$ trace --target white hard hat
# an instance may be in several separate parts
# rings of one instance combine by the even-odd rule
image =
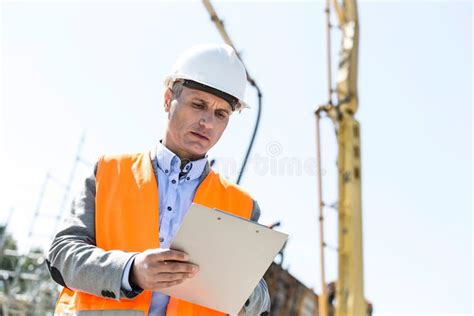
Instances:
[[[180,79],[184,79],[190,88],[203,90],[219,96],[231,103],[232,109],[239,110],[250,106],[244,101],[247,80],[246,71],[243,64],[232,47],[226,44],[202,44],[193,47],[187,50],[179,56],[172,68],[171,73],[165,77],[164,83],[166,87],[171,87],[174,81]]]

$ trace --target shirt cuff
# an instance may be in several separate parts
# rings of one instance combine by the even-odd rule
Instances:
[[[129,277],[131,266],[135,257],[136,256],[131,256],[133,257],[130,257],[127,263],[123,272],[121,285],[122,289],[129,291],[132,291],[132,288],[129,282]]]
[[[245,315],[269,315],[271,303],[267,285],[263,278],[262,278],[254,290],[249,298],[244,305]]]

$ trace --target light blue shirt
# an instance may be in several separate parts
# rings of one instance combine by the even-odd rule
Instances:
[[[198,160],[187,162],[180,170],[181,162],[180,158],[163,145],[160,142],[152,152],[151,156],[155,171],[155,176],[158,181],[159,207],[159,232],[160,248],[169,248],[173,239],[177,232],[194,198],[195,192],[200,182],[207,164],[207,156]],[[153,292],[149,313],[150,316],[165,316],[167,305],[170,297],[159,292]],[[122,280],[122,287],[128,290],[132,290],[128,280],[132,259],[127,264]]]

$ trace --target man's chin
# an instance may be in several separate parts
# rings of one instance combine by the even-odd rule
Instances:
[[[198,145],[200,146],[195,145],[197,144],[193,144],[188,147],[189,151],[188,152],[189,156],[192,157],[192,160],[196,160],[204,157],[208,151],[209,149],[209,148]]]

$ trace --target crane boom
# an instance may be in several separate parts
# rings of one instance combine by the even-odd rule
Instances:
[[[357,80],[357,70],[359,38],[359,27],[356,0],[344,0],[340,2],[333,0],[332,2],[338,21],[338,27],[341,31],[341,42],[335,90],[331,89],[333,83],[329,82],[329,100],[327,104],[320,107],[315,111],[318,137],[319,139],[319,122],[321,113],[325,111],[335,124],[338,147],[338,156],[337,160],[338,174],[338,276],[336,287],[336,301],[334,312],[334,316],[359,316],[366,315],[366,307],[364,295],[363,276],[362,219],[361,186],[360,128],[360,124],[354,117],[358,107]],[[320,316],[328,316],[326,285],[323,284],[320,306]],[[322,278],[324,281],[324,236],[321,241],[322,265]],[[323,221],[322,209],[324,203],[320,192],[320,214],[321,228]],[[336,105],[332,101],[332,93],[336,94]],[[319,157],[320,151],[318,138],[317,148]],[[329,64],[328,77],[329,79],[331,71]],[[329,18],[329,3],[327,10]],[[327,53],[330,54],[330,46]]]

